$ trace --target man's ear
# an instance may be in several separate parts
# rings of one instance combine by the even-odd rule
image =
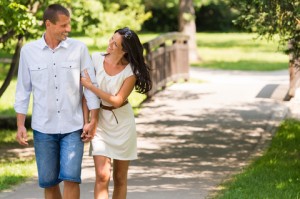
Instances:
[[[50,20],[46,20],[45,22],[45,26],[46,28],[50,26],[51,25],[51,21]]]

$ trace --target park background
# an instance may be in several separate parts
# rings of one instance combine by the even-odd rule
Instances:
[[[289,62],[291,53],[298,58],[299,30],[296,20],[300,18],[299,1],[270,1],[200,0],[190,1],[168,0],[162,1],[156,0],[150,1],[144,0],[116,1],[77,0],[73,1],[58,1],[71,9],[72,15],[72,33],[69,35],[86,43],[91,53],[95,51],[105,51],[108,39],[115,29],[127,26],[138,32],[143,43],[148,41],[164,33],[178,31],[190,35],[190,43],[196,45],[191,47],[190,66],[195,67],[229,70],[264,71],[277,70],[287,70],[296,62]],[[8,1],[0,0],[1,11],[0,28],[1,35],[0,44],[0,80],[1,86],[0,113],[5,128],[1,128],[0,148],[4,154],[7,149],[20,147],[15,143],[14,111],[13,107],[19,48],[26,43],[41,36],[43,29],[41,22],[41,14],[47,5],[57,1]],[[36,173],[34,157],[22,159],[11,157],[2,157],[1,161],[0,178],[0,190],[4,190],[17,183],[22,182]],[[145,96],[133,93],[130,100],[138,115],[138,110]],[[287,144],[289,148],[282,151],[294,151],[290,155],[297,156],[299,149],[297,145],[299,138],[295,135],[295,145]],[[299,129],[298,121],[283,121],[283,128]],[[299,188],[287,188],[290,195],[299,194]],[[290,185],[297,184],[299,180],[296,176],[295,180],[288,179],[286,183]],[[287,161],[289,153],[285,153],[284,165],[288,166],[292,164]],[[292,40],[296,41],[293,49],[288,48],[288,42]],[[256,189],[255,185],[250,181],[244,187]],[[264,175],[260,177],[265,182],[270,181],[269,176]],[[246,188],[238,189],[240,194],[249,192]],[[299,166],[299,162],[293,162],[293,168]],[[282,170],[283,177],[287,171],[285,166]],[[274,189],[271,185],[266,193]],[[6,79],[10,79],[9,84],[5,85]],[[290,131],[282,130],[289,136]]]

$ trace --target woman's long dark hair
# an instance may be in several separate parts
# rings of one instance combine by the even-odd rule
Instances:
[[[119,29],[115,31],[115,33],[119,33],[122,37],[122,47],[125,54],[124,56],[126,59],[131,65],[133,72],[136,76],[137,80],[135,84],[135,89],[140,93],[146,93],[152,89],[152,83],[150,75],[150,67],[146,64],[144,59],[143,52],[144,49],[136,33],[128,28],[126,26],[125,28]]]

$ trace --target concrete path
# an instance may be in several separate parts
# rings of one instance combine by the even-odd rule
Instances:
[[[289,102],[283,100],[287,92],[288,78],[288,71],[264,72],[248,72],[209,70],[191,68],[191,82],[175,84],[158,94],[151,100],[144,104],[140,114],[136,119],[138,134],[139,159],[132,162],[129,173],[128,190],[128,199],[195,199],[210,198],[220,183],[234,173],[239,171],[248,163],[250,158],[259,154],[267,145],[280,122],[289,114]],[[35,178],[17,187],[0,194],[0,198],[15,199],[23,198],[30,199],[43,198],[43,191],[37,185]],[[84,158],[81,191],[81,198],[86,199],[93,198],[94,171],[92,159],[86,153]]]

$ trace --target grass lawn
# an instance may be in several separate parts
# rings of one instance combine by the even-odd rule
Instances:
[[[288,68],[288,55],[284,54],[285,53],[279,51],[276,41],[268,41],[264,39],[255,39],[257,34],[241,33],[197,33],[197,40],[198,52],[202,60],[201,62],[193,63],[192,62],[192,66],[200,66],[206,68],[233,70],[263,71],[268,71],[286,69]]]
[[[241,173],[235,176],[229,181],[222,185],[223,191],[220,192],[216,199],[233,199],[248,198],[271,199],[300,199],[300,175],[299,171],[300,165],[300,121],[289,119],[282,123],[272,140],[271,144],[266,152],[259,158],[254,161]]]
[[[0,191],[2,191],[6,189],[8,189],[12,186],[23,182],[27,179],[31,177],[37,172],[36,165],[34,157],[27,159],[25,159],[13,158],[5,154],[5,149],[10,148],[24,148],[18,144],[15,140],[16,132],[15,130],[1,130],[0,133],[0,150],[2,154],[1,153],[0,170]],[[33,146],[32,131],[28,130],[28,140],[31,146]]]
[[[24,182],[29,178],[33,176],[36,172],[36,166],[35,161],[36,160],[33,159],[29,160],[17,160],[2,162],[0,162],[0,191],[2,191],[11,188],[11,186]]]

